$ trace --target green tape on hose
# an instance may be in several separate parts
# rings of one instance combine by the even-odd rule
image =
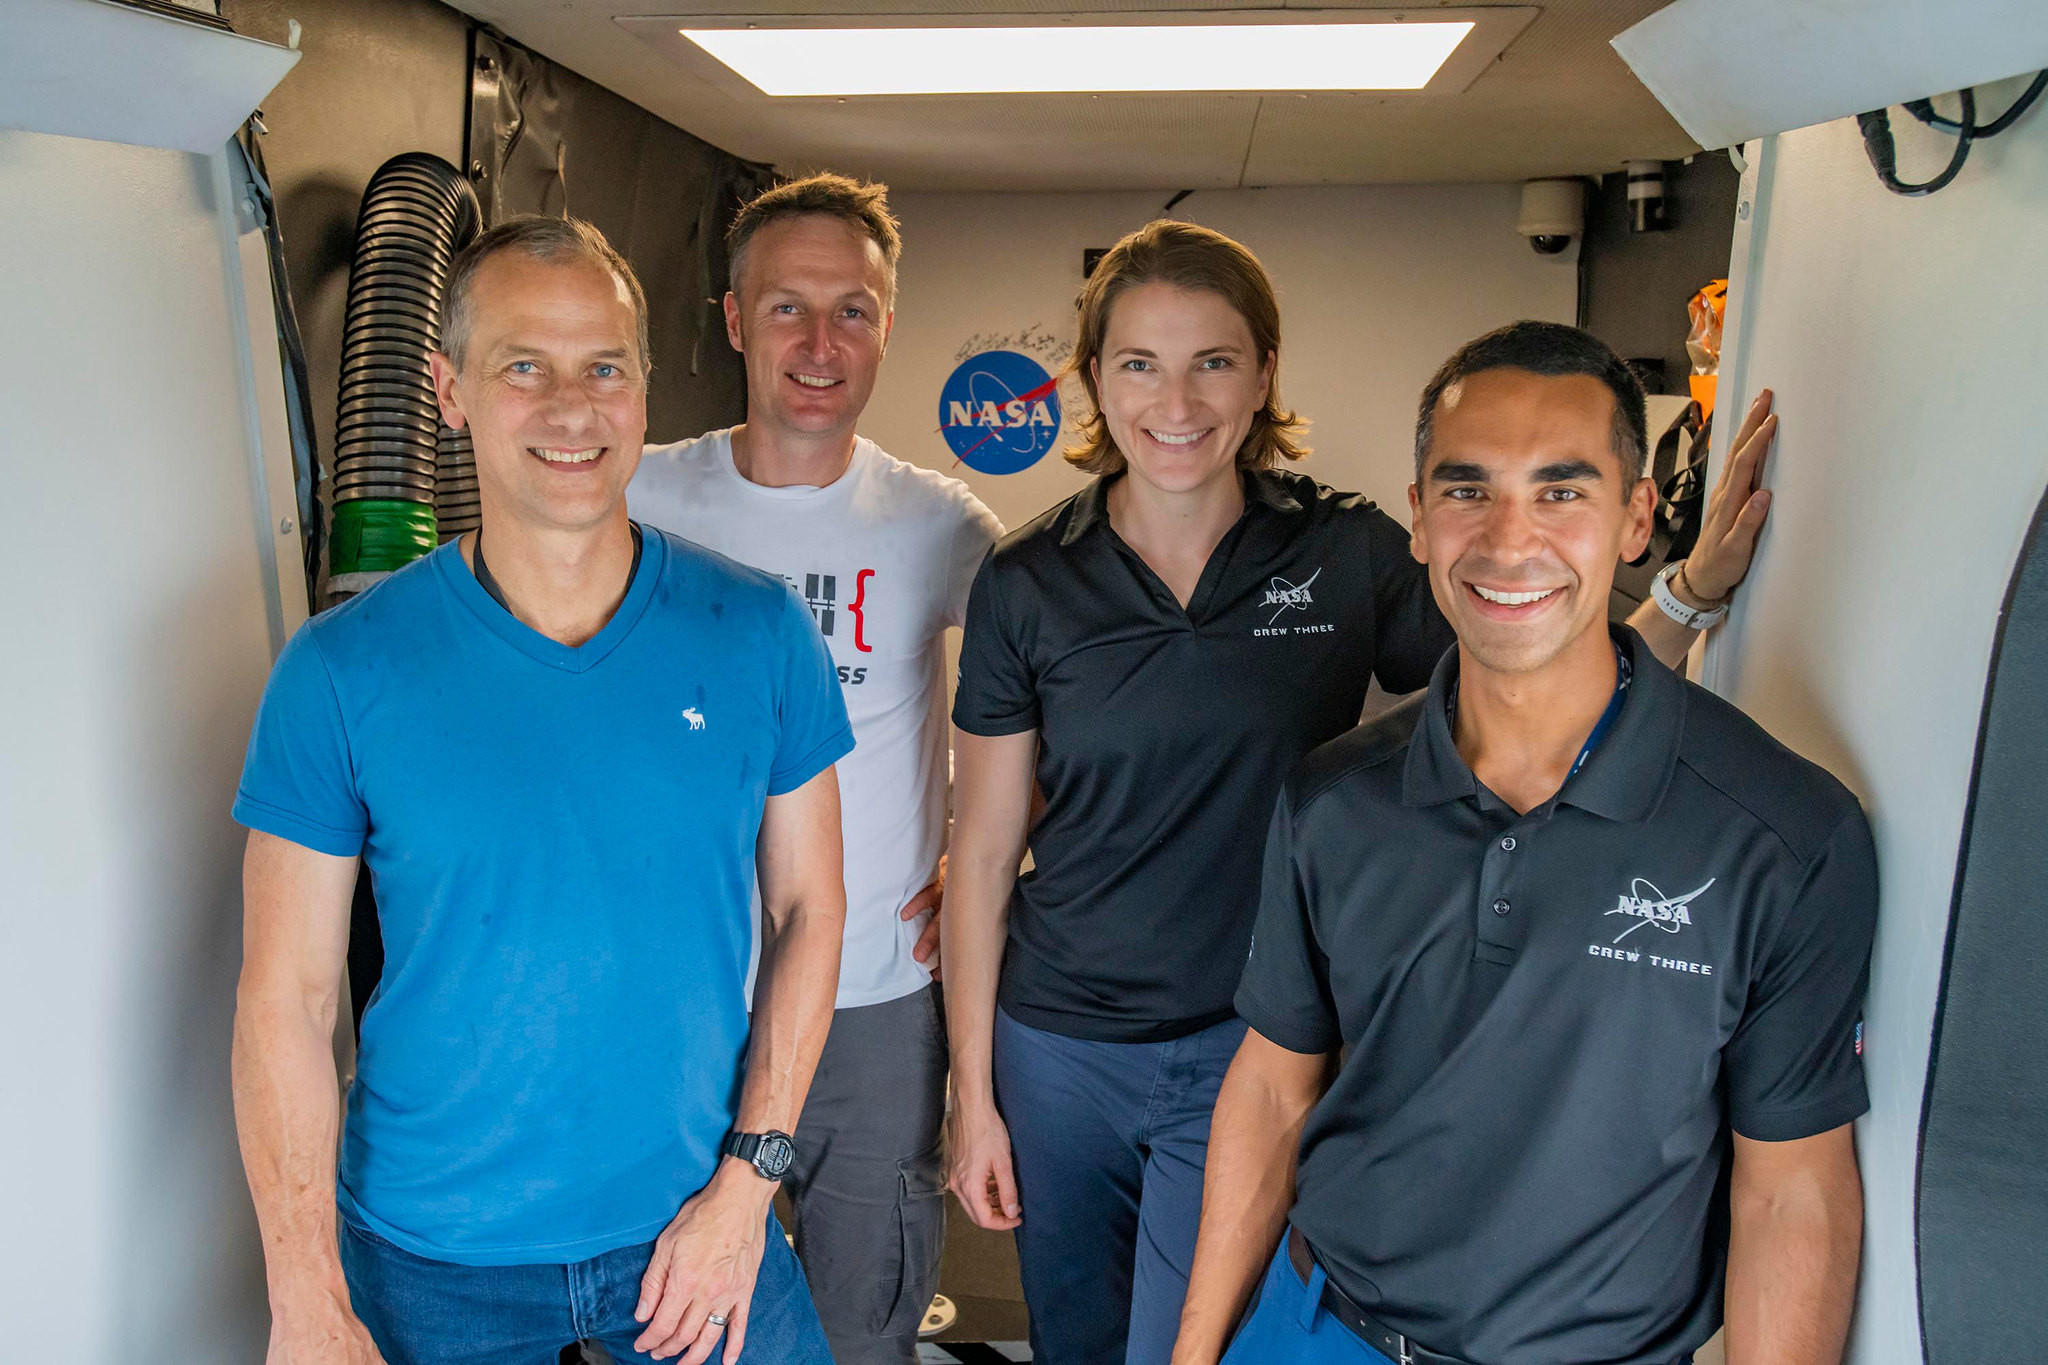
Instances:
[[[435,511],[429,503],[365,499],[335,504],[330,531],[330,573],[382,572],[397,570],[433,551],[438,543]]]

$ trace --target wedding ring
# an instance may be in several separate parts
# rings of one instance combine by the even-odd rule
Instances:
[[[714,1313],[708,1315],[708,1322],[721,1328],[727,1326],[729,1320],[727,1317]]]

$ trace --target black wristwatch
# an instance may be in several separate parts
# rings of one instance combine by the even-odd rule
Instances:
[[[759,1134],[732,1132],[727,1138],[721,1150],[721,1156],[734,1156],[749,1163],[758,1175],[769,1181],[780,1182],[788,1172],[794,1157],[793,1139],[787,1133],[772,1130]]]

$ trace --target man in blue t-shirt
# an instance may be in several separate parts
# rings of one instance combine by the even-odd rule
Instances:
[[[456,260],[435,382],[444,419],[474,435],[483,526],[302,628],[276,663],[252,739],[234,816],[248,827],[245,952],[233,1049],[238,1128],[265,1245],[273,1316],[270,1363],[550,1365],[571,1341],[600,1340],[620,1362],[672,1358],[825,1363],[829,1358],[806,1287],[769,1208],[832,1013],[844,910],[836,762],[853,744],[832,664],[805,607],[785,584],[628,519],[623,493],[643,448],[647,362],[645,302],[627,264],[587,224],[530,217],[496,227]],[[331,1048],[358,857],[374,881],[386,952],[342,1118]],[[763,910],[759,983],[745,995],[756,878]]]

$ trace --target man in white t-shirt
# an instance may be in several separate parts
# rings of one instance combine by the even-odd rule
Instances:
[[[883,187],[823,174],[773,188],[741,209],[728,235],[731,291],[723,299],[730,342],[746,357],[747,422],[688,442],[648,447],[627,495],[632,516],[790,581],[807,601],[833,657],[857,744],[840,765],[847,913],[835,1017],[795,1138],[797,1156],[788,1178],[797,1250],[838,1365],[906,1365],[916,1359],[917,1327],[936,1289],[944,1222],[940,1146],[948,1049],[934,981],[948,786],[943,630],[962,625],[971,578],[1003,527],[962,482],[893,458],[854,431],[875,382],[892,321],[899,239]]]

